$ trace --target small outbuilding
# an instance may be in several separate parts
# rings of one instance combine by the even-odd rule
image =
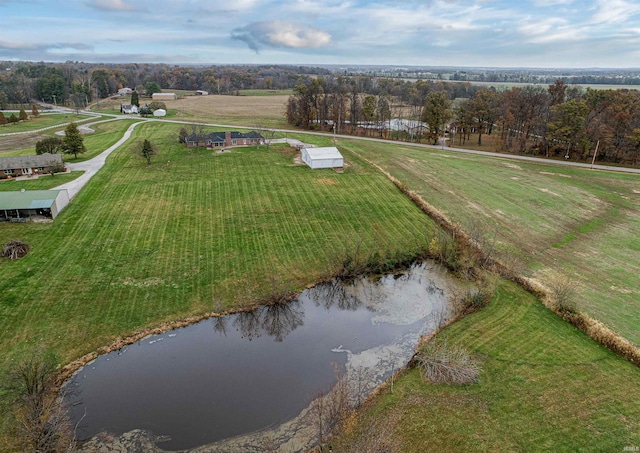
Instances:
[[[159,93],[153,93],[152,95],[152,99],[155,100],[176,100],[178,96],[174,93],[157,92]]]
[[[340,168],[344,167],[344,158],[336,147],[323,147],[321,148],[303,148],[301,152],[301,157],[303,162],[313,169],[332,168]]]
[[[167,113],[166,110],[162,109],[157,109],[153,111],[153,116],[158,117],[162,117],[166,116]]]
[[[196,90],[195,93],[195,95],[205,96],[209,94],[207,91],[203,90]]]
[[[41,217],[53,219],[69,204],[69,198],[67,190],[24,190],[18,191],[0,192],[0,221],[23,222],[35,217]]]

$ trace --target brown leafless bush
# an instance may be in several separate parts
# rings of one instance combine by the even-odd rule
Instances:
[[[557,274],[547,276],[546,282],[549,289],[549,295],[554,306],[561,312],[576,313],[579,311],[577,300],[577,287],[575,282],[566,276]]]
[[[332,389],[325,393],[320,392],[313,401],[311,405],[311,414],[315,425],[317,429],[317,445],[322,446],[333,432],[340,429],[348,418],[353,412],[353,408],[349,396],[349,388],[346,375],[340,375],[336,369],[333,370],[338,378],[337,382]]]
[[[18,440],[24,450],[42,453],[54,453],[74,451],[73,430],[64,405],[62,396],[58,394],[55,382],[53,361],[35,355],[13,366],[9,373],[8,387],[16,396],[14,403],[16,424],[15,429]]]
[[[477,383],[480,371],[479,365],[471,356],[468,351],[461,347],[450,345],[445,341],[431,341],[421,345],[415,357],[415,362],[419,368],[423,379],[426,379],[433,383],[442,383],[460,385]]]
[[[13,260],[21,258],[27,255],[30,249],[29,245],[21,241],[17,240],[10,240],[5,246],[3,250],[2,256],[9,259]]]
[[[454,237],[442,230],[439,229],[435,231],[434,235],[429,244],[428,249],[430,255],[444,265],[455,271],[459,270],[461,264],[459,247]]]

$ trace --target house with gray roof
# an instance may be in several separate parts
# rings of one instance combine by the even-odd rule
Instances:
[[[61,171],[64,167],[62,156],[58,154],[45,153],[40,155],[25,156],[7,157],[0,158],[0,179],[6,179],[10,177],[14,177],[26,175],[41,174],[45,174],[51,171]]]
[[[45,218],[54,219],[69,203],[69,199],[67,190],[24,190],[18,191],[0,192],[0,221],[22,222],[36,218]]]
[[[262,135],[254,131],[248,133],[232,132],[226,131],[228,132],[215,132],[208,134],[191,134],[186,137],[185,142],[187,146],[191,148],[196,147],[205,147],[209,148],[239,146],[252,146],[264,144],[265,140]]]

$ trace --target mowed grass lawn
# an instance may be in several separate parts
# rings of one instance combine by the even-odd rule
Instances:
[[[23,189],[28,190],[48,190],[76,179],[84,173],[83,171],[73,171],[65,174],[57,174],[53,177],[48,175],[43,176],[33,179],[26,179],[18,180],[14,179],[10,180],[4,180],[0,181],[0,192],[11,191],[19,191]]]
[[[31,131],[66,123],[71,122],[85,122],[95,117],[91,115],[82,115],[67,113],[62,114],[44,113],[41,112],[40,116],[16,123],[11,123],[1,126],[0,127],[0,134]],[[31,110],[25,110],[30,116]],[[5,117],[8,118],[10,114],[5,113]],[[18,117],[18,113],[14,114]]]
[[[334,451],[352,451],[345,445],[361,444],[383,432],[388,443],[394,445],[393,451],[411,453],[420,452],[622,452],[625,447],[640,446],[640,375],[638,369],[584,335],[552,313],[532,296],[513,284],[503,281],[489,305],[481,311],[451,325],[438,335],[439,339],[467,348],[480,362],[482,370],[478,384],[466,386],[435,385],[423,381],[417,369],[409,370],[394,383],[392,395],[386,388],[374,399],[367,411],[360,414],[350,429],[334,442]]]
[[[640,176],[481,157],[438,150],[427,150],[404,145],[392,146],[368,142],[342,141],[341,146],[377,163],[467,231],[482,230],[489,243],[495,241],[500,257],[519,271],[546,284],[550,276],[559,274],[567,276],[578,283],[578,299],[583,311],[600,321],[636,344],[640,344],[640,219]]]
[[[354,158],[343,175],[330,170],[312,171],[304,166],[293,166],[293,155],[287,147],[238,148],[218,156],[209,150],[190,150],[177,143],[180,125],[150,123],[137,127],[133,140],[110,156],[106,165],[51,224],[0,224],[0,244],[18,238],[32,246],[31,254],[17,261],[0,260],[0,373],[6,372],[12,362],[42,349],[55,353],[61,365],[133,332],[192,315],[252,304],[270,294],[299,290],[334,273],[344,252],[375,251],[409,258],[425,247],[431,221],[389,182],[386,177]],[[143,138],[149,138],[160,150],[150,166],[137,153]],[[4,411],[5,428],[10,412]]]

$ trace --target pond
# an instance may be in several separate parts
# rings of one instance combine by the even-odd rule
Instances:
[[[300,451],[313,445],[317,434],[305,414],[314,398],[329,390],[342,375],[347,379],[351,399],[357,402],[409,361],[421,335],[429,333],[448,316],[451,292],[462,284],[449,276],[445,269],[426,261],[399,274],[360,278],[347,282],[336,281],[305,290],[294,302],[261,307],[254,311],[205,320],[190,326],[151,336],[118,351],[103,355],[80,370],[69,382],[71,413],[78,440],[91,440],[84,449],[96,449],[100,442],[115,442],[122,434],[135,432],[164,451],[185,450],[207,445],[207,451],[251,451],[267,436],[279,445],[287,445],[287,451]]]

